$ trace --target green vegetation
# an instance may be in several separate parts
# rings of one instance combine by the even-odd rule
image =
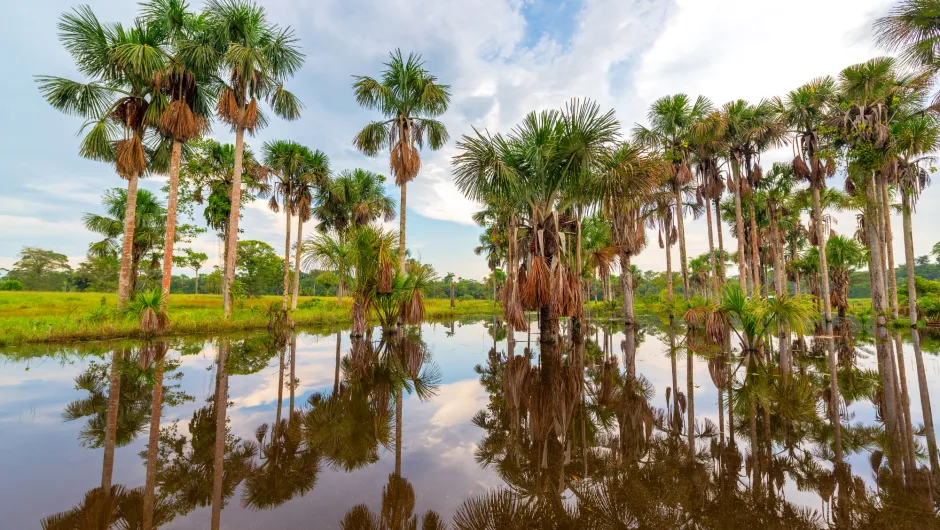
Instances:
[[[144,336],[137,313],[130,315],[117,311],[117,294],[74,293],[0,292],[0,345],[35,342],[67,342]],[[265,329],[268,323],[268,311],[271,305],[280,301],[280,296],[267,296],[241,300],[235,307],[232,320],[227,321],[222,318],[222,299],[216,295],[178,295],[171,299],[169,308],[172,335],[211,333],[244,330]],[[351,315],[352,300],[347,296],[340,305],[334,297],[301,297],[292,318],[298,326],[340,323],[346,326],[352,322]],[[461,300],[451,309],[449,299],[426,299],[424,303],[425,316],[429,319],[439,319],[460,315],[488,315],[494,312],[493,303],[482,300]]]

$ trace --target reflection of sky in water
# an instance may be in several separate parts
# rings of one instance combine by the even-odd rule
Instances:
[[[4,528],[38,527],[40,518],[69,509],[100,481],[102,450],[82,449],[77,436],[85,421],[62,422],[62,411],[68,402],[88,395],[75,388],[74,378],[92,362],[107,363],[108,359],[92,355],[82,357],[73,355],[16,361],[6,358],[0,365],[0,467],[0,512]],[[423,336],[443,374],[436,398],[424,404],[411,395],[404,402],[403,474],[414,486],[416,497],[415,514],[435,509],[448,521],[457,507],[469,497],[480,494],[502,482],[492,471],[481,469],[474,459],[474,449],[484,433],[470,423],[472,417],[489,403],[473,367],[485,363],[493,341],[483,324],[455,324],[453,337],[447,324],[425,324]],[[255,512],[240,506],[241,492],[237,491],[222,514],[225,528],[337,528],[345,511],[361,502],[378,512],[383,485],[394,468],[394,453],[380,448],[380,462],[348,474],[323,465],[315,490],[272,511]],[[229,377],[230,406],[228,413],[233,434],[251,441],[259,424],[274,422],[277,393],[278,368],[276,355],[261,372]],[[296,403],[301,406],[314,391],[331,391],[334,379],[336,334],[317,336],[302,334],[298,338]],[[194,409],[204,406],[215,387],[214,346],[208,342],[200,353],[181,357],[177,383],[196,400],[164,411],[163,426],[177,419],[180,433],[185,433]],[[671,365],[666,346],[650,332],[638,346],[636,371],[654,383],[653,407],[664,408],[666,388],[672,385]],[[132,443],[116,450],[114,482],[132,488],[144,485],[144,461],[138,454],[146,448],[146,431]],[[718,424],[717,394],[704,359],[694,359],[694,404],[697,422],[707,418]],[[914,426],[922,423],[915,362],[909,344],[905,347],[905,360]],[[209,508],[200,508],[163,528],[208,528]],[[875,420],[875,409],[868,401],[850,405],[851,423],[872,424]],[[812,492],[801,492],[789,484],[784,493],[790,501],[818,508],[820,499]],[[867,454],[846,455],[856,474],[873,484]],[[877,369],[877,363],[871,347],[863,347],[858,354],[859,367]],[[925,354],[926,371],[932,383],[940,376],[940,363],[935,355]],[[677,361],[679,389],[686,393],[686,358],[681,355]],[[517,333],[516,354],[521,354],[526,345],[526,333]],[[615,333],[612,339],[614,352],[620,357],[622,333]],[[930,388],[932,403],[940,403],[940,391],[935,383]],[[344,332],[341,347],[344,355],[349,351],[349,338]],[[284,388],[284,414],[286,418],[289,392]],[[742,449],[748,440],[737,437]],[[496,347],[505,351],[504,339]]]

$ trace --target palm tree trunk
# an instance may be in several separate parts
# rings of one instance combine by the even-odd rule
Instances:
[[[917,298],[915,278],[915,261],[913,244],[912,225],[912,220],[910,198],[906,193],[902,191],[902,202],[903,230],[905,251],[906,278],[909,303],[909,321],[912,328],[917,326]]]
[[[222,505],[223,501],[224,455],[225,449],[228,376],[226,367],[228,351],[230,344],[228,339],[222,339],[219,348],[217,375],[217,384],[215,404],[215,424],[216,428],[214,444],[213,465],[213,486],[211,516],[211,530],[219,530]]]
[[[101,487],[105,491],[109,491],[111,487],[114,463],[114,455],[121,384],[120,359],[124,356],[124,351],[115,350],[112,355],[108,396],[107,423],[105,432]]]
[[[722,286],[727,281],[724,257],[725,255],[723,241],[723,231],[720,213],[720,209],[719,198],[714,198],[715,221],[718,243],[718,249],[717,264]]]
[[[912,423],[910,407],[910,397],[907,384],[906,371],[902,340],[899,333],[894,334],[895,351],[901,392],[899,401],[905,422],[904,426],[905,434],[906,450],[909,478],[913,484],[916,467],[916,454],[914,444],[914,433]]]
[[[200,294],[198,293],[199,279],[199,275],[198,270],[200,269],[195,269],[195,287],[194,294],[196,295]]]
[[[676,203],[676,213],[679,239],[680,261],[680,268],[682,273],[684,294],[685,299],[688,300],[691,295],[686,252],[684,222],[684,213],[681,198],[681,194],[677,194],[675,199]]]
[[[287,346],[280,348],[279,355],[279,370],[277,399],[276,420],[274,426],[275,431],[272,431],[272,439],[276,436],[275,432],[279,432],[281,423],[283,395],[285,363],[284,359],[286,347]]]
[[[178,186],[183,143],[174,140],[171,154],[169,172],[169,187],[165,236],[164,249],[162,287],[163,298],[161,302],[161,309],[166,312],[171,283],[172,262],[175,237],[178,194]]]
[[[119,279],[118,300],[118,305],[121,309],[126,305],[133,293],[134,278],[131,277],[132,272],[133,250],[138,182],[139,175],[128,176],[127,197],[125,208],[123,232],[122,252]]]
[[[720,283],[716,266],[714,242],[712,223],[712,215],[709,203],[709,199],[705,198],[706,219],[708,230],[709,256],[709,261],[711,280],[710,284],[713,298],[717,298]]]
[[[824,322],[827,328],[831,328],[832,318],[832,313],[830,296],[829,273],[826,251],[826,237],[823,222],[820,192],[819,186],[813,184],[812,189],[815,226],[818,246],[820,285],[820,297],[822,300],[824,311]]]
[[[626,326],[631,329],[635,324],[635,320],[633,278],[631,264],[631,255],[627,252],[620,252],[621,278],[621,285],[624,293],[623,302],[624,321]]]
[[[771,236],[773,239],[773,257],[775,295],[779,298],[786,294],[787,290],[784,281],[782,251],[777,220],[777,208],[774,207],[770,209],[770,220]],[[789,338],[784,323],[778,322],[777,328],[781,370],[784,376],[788,376],[790,372],[789,345]]]
[[[744,293],[749,293],[748,289],[747,270],[745,260],[745,256],[744,237],[745,239],[741,195],[741,180],[739,163],[733,159],[732,164],[731,163],[735,189],[732,191],[735,199],[735,209],[737,238],[736,236],[738,250],[737,257],[739,272],[739,282]],[[752,289],[751,294],[755,294]]]
[[[688,426],[688,456],[690,464],[694,460],[696,447],[695,436],[694,390],[694,374],[693,365],[694,355],[691,349],[687,350],[687,404]]]
[[[224,284],[223,292],[226,294],[223,298],[224,317],[227,321],[231,317],[232,307],[232,292],[236,263],[238,226],[240,211],[241,189],[241,180],[243,168],[244,138],[245,128],[236,126],[234,161],[232,187],[230,195],[231,209],[229,217],[226,241],[227,251]]]
[[[292,332],[290,345],[291,351],[289,383],[290,394],[289,395],[289,422],[293,423],[294,410],[295,406],[295,384],[296,364],[297,342],[297,334]]]
[[[395,422],[395,474],[400,477],[402,473],[402,425],[403,421],[402,388],[397,388],[395,400],[396,401]]]
[[[298,216],[298,222],[295,255],[295,263],[293,280],[292,295],[291,309],[295,310],[297,309],[299,294],[300,267],[301,255],[301,247],[303,228],[303,221],[302,217]]]
[[[748,202],[750,230],[751,269],[753,273],[753,291],[756,295],[761,292],[762,284],[760,278],[761,274],[760,247],[760,239],[756,219],[756,212],[754,192],[752,191]]]
[[[156,480],[156,470],[162,409],[164,358],[164,353],[162,349],[156,353],[160,356],[155,360],[156,364],[155,379],[152,401],[152,407],[149,436],[145,486],[143,502],[143,530],[151,530],[153,526],[154,501]]]
[[[288,184],[287,198],[284,199],[285,220],[286,224],[285,231],[285,248],[283,266],[284,268],[283,281],[282,310],[287,311],[290,306],[290,253],[291,231],[291,207],[290,203],[292,195],[291,183]]]
[[[888,303],[893,319],[897,319],[899,315],[898,291],[897,287],[893,243],[893,233],[891,223],[890,198],[886,182],[886,177],[882,175],[880,179],[880,192],[884,217],[885,241],[885,245],[887,256],[887,277],[889,294]]]
[[[455,290],[454,283],[455,282],[451,281],[450,288],[450,307],[453,308],[455,307]]]
[[[670,298],[674,295],[673,276],[672,270],[671,247],[671,238],[668,230],[666,230],[666,243],[665,247],[666,253],[666,272],[667,292]]]
[[[339,391],[339,378],[340,374],[341,352],[341,331],[336,331],[336,345],[335,352],[336,360],[335,365],[334,382],[334,386],[333,391],[335,396]]]
[[[407,183],[403,181],[401,185],[400,202],[400,231],[399,235],[400,239],[399,256],[399,272],[404,275],[405,271],[406,249],[406,210],[407,188]]]
[[[918,330],[914,328],[911,333],[915,357],[924,426],[926,433],[927,443],[932,474],[935,478],[940,472],[940,460],[938,460],[938,451],[936,437],[933,420],[928,384]]]
[[[338,304],[342,305],[342,301],[344,285],[341,275],[338,275],[339,281],[338,279],[337,292],[337,300]]]

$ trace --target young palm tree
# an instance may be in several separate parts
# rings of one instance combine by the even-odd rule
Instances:
[[[865,263],[866,259],[866,252],[856,239],[834,235],[827,242],[826,247],[827,259],[832,280],[833,290],[831,295],[832,305],[836,307],[840,318],[845,318],[848,308],[849,279],[852,272]]]
[[[693,103],[687,95],[682,93],[663,97],[653,103],[648,114],[649,128],[638,125],[634,128],[633,135],[637,142],[660,151],[663,158],[672,164],[670,177],[663,182],[672,193],[678,230],[678,238],[680,254],[680,266],[683,278],[684,295],[687,299],[690,295],[690,289],[685,237],[684,212],[683,196],[685,189],[693,180],[693,174],[690,168],[691,162],[691,146],[695,123],[713,111],[713,104],[706,98],[700,95]]]
[[[298,196],[298,188],[307,187],[312,184],[323,186],[328,179],[328,160],[322,152],[312,150],[293,141],[278,140],[264,143],[263,152],[265,165],[277,181],[273,188],[269,203],[270,210],[277,212],[283,207],[285,215],[285,236],[284,277],[282,303],[282,309],[286,311],[290,304],[290,257],[291,235],[291,217],[303,204],[303,199]],[[309,210],[309,199],[306,203]]]
[[[166,69],[165,55],[161,51],[167,36],[157,27],[138,20],[130,29],[115,23],[102,24],[89,7],[83,6],[61,16],[58,26],[60,40],[76,62],[79,72],[92,80],[80,82],[58,77],[44,76],[37,77],[41,94],[57,110],[82,117],[87,121],[81,130],[88,131],[81,143],[80,153],[84,158],[112,163],[120,177],[127,180],[127,201],[125,207],[118,304],[123,307],[132,295],[132,259],[138,179],[147,171],[161,170],[161,149],[153,135],[153,124],[158,123],[166,107],[166,102],[153,82],[155,74]]]
[[[167,210],[152,193],[146,190],[137,190],[135,204],[135,216],[131,223],[134,227],[131,248],[130,274],[128,275],[129,287],[132,293],[136,289],[141,262],[159,251],[163,244],[167,221]],[[89,245],[89,254],[96,257],[115,256],[124,248],[121,238],[125,233],[127,206],[127,191],[121,188],[115,188],[105,193],[102,203],[105,208],[105,215],[87,213],[82,218],[85,229],[105,237]]]
[[[241,204],[244,140],[245,131],[253,134],[267,124],[267,119],[259,107],[259,100],[266,101],[276,115],[288,120],[299,118],[302,105],[295,95],[285,89],[284,82],[302,66],[304,58],[297,45],[297,40],[291,29],[280,27],[268,21],[265,10],[250,0],[208,0],[206,7],[206,20],[210,41],[222,56],[220,65],[221,75],[228,80],[221,88],[216,109],[218,117],[233,128],[235,135],[234,167],[230,201],[232,205]],[[232,306],[231,287],[234,281],[236,263],[239,208],[231,208],[227,228],[225,276],[223,283],[223,303],[225,319],[230,318]]]
[[[185,0],[151,0],[142,5],[142,14],[147,23],[159,28],[167,37],[167,44],[164,50],[166,69],[155,73],[154,84],[157,91],[156,97],[165,100],[166,108],[157,126],[161,134],[172,142],[169,164],[167,227],[164,248],[162,280],[164,312],[169,299],[173,260],[180,170],[184,145],[207,132],[214,84],[210,76],[215,70],[220,57],[208,41],[204,16],[191,13]]]
[[[353,270],[353,250],[351,242],[343,237],[329,233],[321,233],[307,239],[304,244],[304,266],[321,268],[335,272],[338,278],[337,295],[337,302],[342,304],[342,299]]]
[[[725,282],[724,260],[720,258],[723,254],[723,243],[721,235],[721,224],[719,204],[725,189],[725,180],[722,176],[720,158],[726,156],[727,145],[725,143],[725,123],[721,112],[714,111],[699,120],[693,125],[692,140],[692,150],[694,154],[694,165],[698,180],[697,198],[704,203],[708,228],[709,255],[708,255],[713,295],[718,296],[719,286]],[[719,243],[717,255],[714,239],[712,210],[714,208]]]
[[[421,166],[419,150],[427,143],[432,150],[438,150],[447,142],[449,135],[443,123],[435,119],[447,111],[450,100],[450,86],[438,83],[437,78],[426,70],[420,55],[410,54],[406,60],[399,49],[392,53],[380,80],[365,76],[355,76],[354,91],[359,106],[378,111],[383,115],[384,121],[374,121],[365,126],[352,141],[356,148],[369,156],[374,156],[385,147],[389,149],[390,169],[397,185],[401,187],[401,198],[399,207],[400,225],[399,267],[404,267],[406,251],[406,213],[407,183],[415,179]]]

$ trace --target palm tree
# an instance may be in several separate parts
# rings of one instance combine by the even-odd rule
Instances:
[[[172,142],[169,166],[167,230],[164,247],[162,283],[164,312],[169,299],[175,235],[180,170],[184,145],[208,131],[208,118],[211,114],[211,103],[214,84],[210,76],[217,67],[219,56],[208,40],[205,24],[206,16],[191,13],[185,0],[151,0],[142,4],[142,16],[149,23],[159,28],[168,37],[165,52],[166,69],[155,73],[156,97],[165,100],[166,108],[157,126],[161,134]]]
[[[539,310],[540,340],[549,344],[557,340],[559,315],[579,316],[583,309],[580,279],[577,275],[576,252],[571,252],[565,244],[566,238],[578,233],[578,222],[565,214],[577,201],[576,187],[584,185],[586,167],[595,175],[604,169],[605,154],[619,137],[618,123],[612,110],[602,114],[596,102],[573,100],[561,111],[549,110],[530,114],[506,136],[483,134],[465,135],[457,145],[461,152],[453,160],[456,186],[471,200],[492,204],[508,218],[508,261],[510,270],[505,288],[504,307],[507,323],[515,330],[529,329],[522,309]]]
[[[353,244],[338,234],[321,233],[307,239],[304,243],[304,266],[309,268],[313,266],[335,272],[338,278],[337,295],[337,301],[341,304],[345,288],[352,274],[353,262]]]
[[[865,263],[866,259],[866,252],[856,239],[834,235],[826,242],[826,250],[833,289],[831,294],[832,304],[837,308],[840,319],[845,317],[848,309],[849,279],[852,272]]]
[[[365,76],[355,76],[353,87],[358,104],[367,109],[379,111],[385,120],[371,122],[362,129],[353,140],[354,147],[369,156],[374,156],[384,147],[388,147],[390,155],[390,169],[397,185],[401,187],[401,198],[399,206],[400,228],[399,266],[403,268],[406,261],[406,213],[407,183],[415,179],[420,169],[421,164],[419,151],[426,142],[432,150],[438,150],[448,141],[449,135],[443,123],[435,119],[447,111],[450,100],[450,86],[438,83],[437,78],[426,70],[420,55],[411,53],[406,60],[399,49],[392,53],[380,80]]]
[[[265,10],[250,0],[208,0],[206,7],[206,22],[211,42],[221,55],[220,74],[229,80],[221,86],[216,110],[219,118],[233,128],[235,133],[234,167],[230,200],[231,205],[241,204],[244,140],[245,131],[253,134],[267,124],[267,119],[259,107],[259,100],[266,101],[277,115],[290,121],[299,118],[302,103],[284,87],[284,82],[302,66],[304,58],[297,45],[297,40],[291,29],[280,27],[268,21]],[[225,275],[223,283],[223,302],[225,319],[230,318],[232,306],[231,288],[234,281],[236,263],[239,208],[231,208],[227,228]]]
[[[295,247],[295,257],[291,309],[296,310],[298,304],[302,249],[303,224],[312,218],[315,198],[321,190],[331,185],[329,163],[328,157],[317,149],[306,162],[305,173],[300,176],[293,185],[293,192],[292,206],[298,219],[297,226],[297,237]]]
[[[137,190],[136,195],[132,234],[130,272],[128,279],[131,292],[136,290],[140,264],[145,258],[154,256],[164,243],[167,219],[167,210],[157,199],[155,195],[147,190]],[[128,245],[119,242],[121,237],[126,235],[124,216],[127,212],[127,191],[117,187],[106,192],[102,200],[106,215],[87,213],[83,215],[83,224],[86,229],[105,238],[89,245],[89,254],[93,256],[114,256]],[[157,265],[152,261],[151,267]]]
[[[725,123],[721,112],[713,111],[693,124],[692,141],[692,149],[694,156],[694,168],[699,180],[697,194],[699,200],[704,202],[708,227],[709,251],[708,259],[712,281],[712,292],[717,297],[719,286],[725,282],[724,255],[719,204],[725,189],[725,181],[721,174],[719,157],[726,156],[727,147],[724,137]],[[718,233],[718,249],[717,254],[714,242],[712,208],[714,208],[716,226]]]
[[[353,170],[344,170],[334,179],[327,188],[321,190],[313,213],[318,221],[317,229],[323,232],[334,230],[343,235],[348,229],[370,224],[377,220],[390,221],[395,217],[394,201],[385,193],[384,183],[386,177],[357,167]]]
[[[685,237],[683,194],[685,187],[692,182],[693,175],[690,169],[693,129],[696,122],[710,113],[713,108],[712,102],[702,96],[697,97],[693,103],[688,95],[680,93],[658,99],[651,106],[647,117],[650,123],[649,128],[638,125],[634,128],[633,134],[636,141],[646,146],[660,150],[663,158],[672,164],[669,177],[664,180],[665,187],[672,192],[677,224],[680,255],[680,265],[683,278],[684,295],[687,299],[690,295],[690,289]]]
[[[479,241],[480,245],[474,248],[475,255],[481,255],[485,254],[487,258],[487,263],[491,273],[490,279],[492,284],[494,310],[497,302],[496,277],[495,272],[504,261],[507,243],[505,231],[504,227],[492,225],[487,227],[479,237]]]
[[[58,26],[60,40],[75,61],[80,73],[92,80],[84,82],[49,76],[37,76],[40,92],[53,107],[65,113],[79,116],[87,120],[82,129],[87,132],[81,143],[80,155],[88,159],[113,163],[118,175],[127,181],[127,195],[130,199],[125,204],[118,303],[123,308],[133,293],[132,260],[138,180],[146,171],[161,171],[165,147],[154,138],[152,125],[158,122],[166,108],[166,102],[154,84],[154,76],[166,68],[165,58],[161,50],[166,37],[158,27],[137,19],[133,27],[127,28],[115,23],[102,24],[89,7],[83,6],[61,16]]]
[[[668,173],[669,169],[662,159],[648,154],[643,148],[625,143],[612,151],[606,162],[606,171],[598,175],[596,189],[601,200],[601,208],[611,225],[613,240],[618,252],[621,272],[621,283],[624,294],[623,310],[627,333],[633,333],[632,327],[635,323],[634,306],[634,280],[632,272],[631,258],[639,253],[646,245],[645,228],[650,209],[644,208],[657,187]]]
[[[833,175],[835,168],[831,155],[831,136],[825,133],[835,101],[835,81],[829,76],[816,79],[790,92],[779,105],[785,118],[795,137],[794,146],[796,153],[793,160],[793,171],[796,178],[808,181],[812,192],[813,201],[812,224],[814,229],[811,238],[819,249],[826,248],[826,228],[820,196],[825,187],[825,179]],[[820,288],[826,325],[832,323],[829,282],[829,275],[826,252],[819,252]]]
[[[285,312],[290,307],[290,258],[291,236],[291,215],[305,208],[308,213],[310,201],[309,185],[325,185],[328,178],[328,158],[320,151],[313,152],[306,147],[292,141],[278,140],[264,143],[263,152],[265,165],[278,182],[273,187],[269,203],[270,210],[277,212],[283,207],[286,222],[285,237],[284,271],[282,308]],[[306,198],[302,195],[304,188],[308,194]],[[303,225],[300,220],[298,229]]]
[[[908,64],[927,68],[935,72],[940,64],[940,41],[937,37],[937,33],[940,28],[937,18],[937,13],[940,9],[940,4],[935,0],[903,0],[892,8],[887,16],[879,18],[875,23],[876,37],[878,43],[890,51],[899,51],[901,60]]]

